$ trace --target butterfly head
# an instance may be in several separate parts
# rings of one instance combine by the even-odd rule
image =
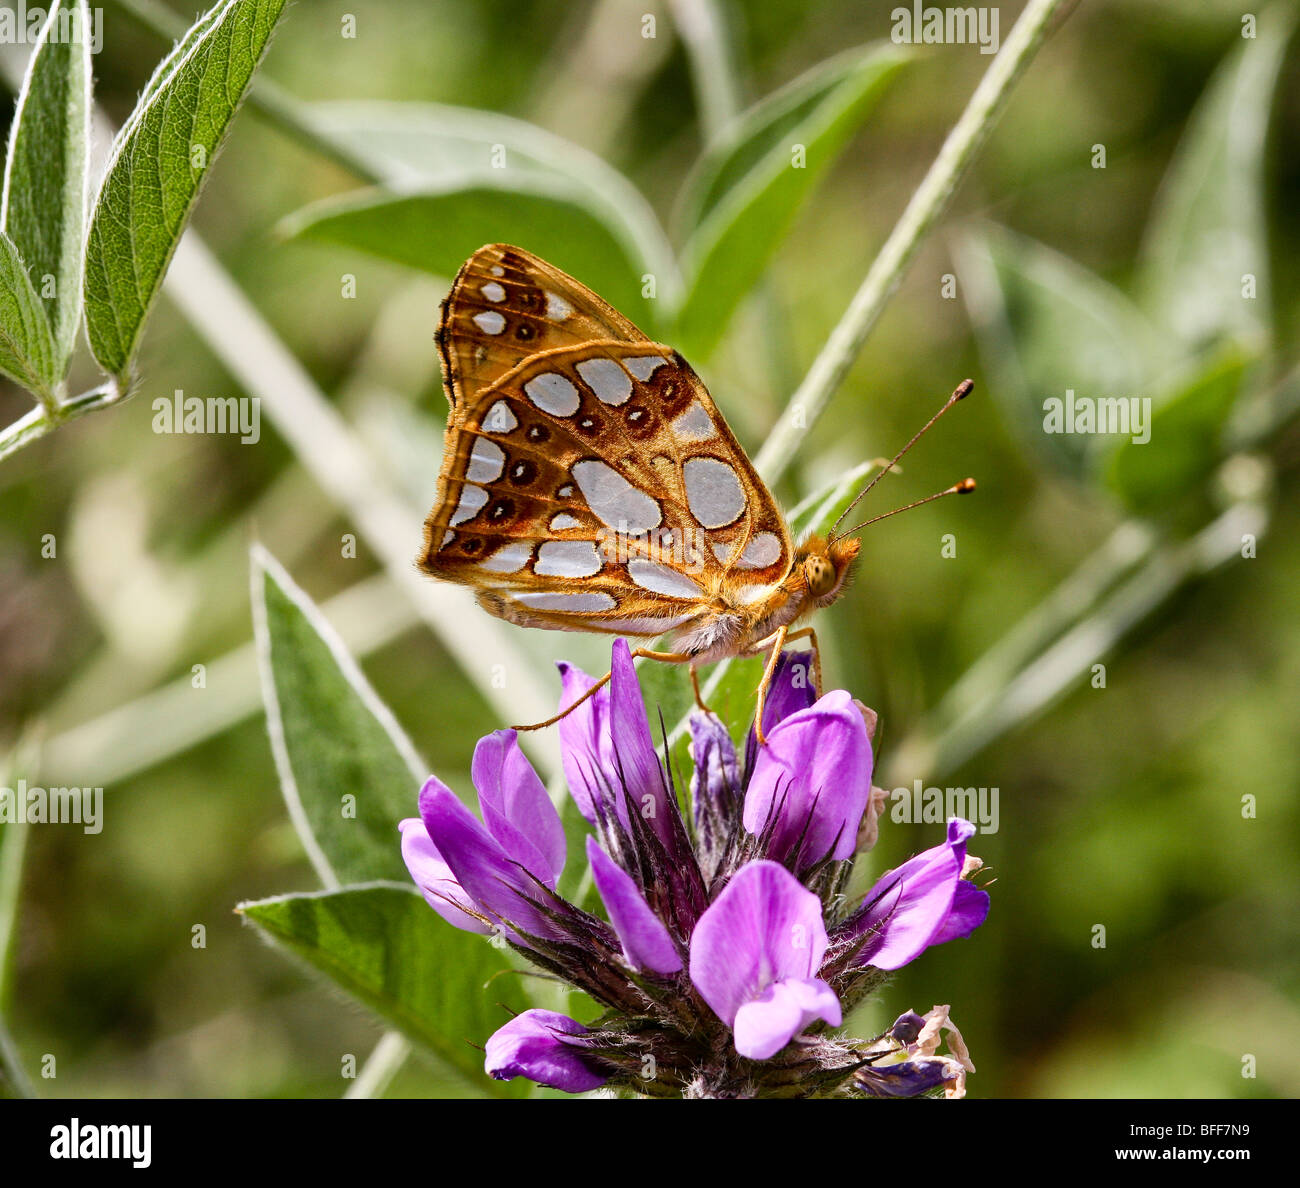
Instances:
[[[802,584],[810,603],[819,608],[830,606],[841,594],[852,563],[860,551],[860,540],[852,537],[829,540],[820,536],[811,536],[799,546],[792,572]]]

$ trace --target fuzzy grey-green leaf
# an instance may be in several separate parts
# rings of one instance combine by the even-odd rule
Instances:
[[[515,978],[496,978],[511,967],[507,953],[498,950],[483,936],[456,930],[439,919],[412,886],[374,883],[323,893],[300,894],[241,904],[238,911],[274,941],[328,977],[336,985],[431,1052],[479,1093],[516,1097],[528,1092],[522,1079],[507,1083],[490,1079],[483,1071],[482,1055],[473,1045],[481,1044],[511,1016],[501,1004],[506,999],[518,1011],[529,1006]]]
[[[387,709],[381,703],[329,624],[269,555],[257,549],[253,566],[253,597],[257,643],[269,729],[283,792],[296,827],[325,884],[407,877],[400,853],[399,819],[415,815],[419,788],[428,769]]]
[[[1049,467],[1077,479],[1088,473],[1089,457],[1098,440],[1090,435],[1044,432],[1045,400],[1064,397],[1068,388],[1089,399],[1140,395],[1173,364],[1175,353],[1167,336],[1162,336],[1123,293],[1086,268],[1039,243],[993,224],[964,234],[957,244],[957,263],[993,398],[1030,453]]]
[[[119,135],[93,211],[86,246],[84,291],[88,335],[97,360],[114,376],[126,376],[147,315],[214,156],[256,70],[284,5],[284,0],[226,0],[204,16],[159,68]]]
[[[656,277],[659,300],[671,305],[681,297],[675,254],[647,199],[627,178],[596,154],[554,133],[523,120],[491,111],[424,102],[328,101],[302,105],[303,116],[318,134],[367,162],[384,183],[400,193],[428,185],[451,189],[458,181],[469,185],[498,183],[508,189],[508,180],[521,172],[546,180],[565,182],[581,194],[584,206],[599,217],[616,237],[632,246],[644,269]],[[487,239],[510,238],[504,231]],[[505,166],[484,173],[488,164]]]
[[[1271,329],[1266,213],[1263,202],[1265,141],[1276,81],[1295,16],[1277,4],[1262,14],[1257,37],[1246,39],[1223,61],[1192,115],[1156,201],[1143,248],[1139,286],[1150,316],[1163,322],[1190,345],[1205,349],[1226,338],[1244,338],[1258,346]]]
[[[44,307],[31,282],[24,262],[8,237],[0,233],[0,370],[48,402],[54,383],[55,345]]]
[[[377,188],[314,204],[292,215],[282,226],[283,232],[364,251],[440,277],[454,277],[467,256],[483,244],[497,241],[518,243],[574,276],[651,334],[656,331],[658,304],[641,296],[641,277],[648,265],[624,231],[608,222],[605,214],[577,186],[523,170],[497,177],[485,169],[474,174],[464,174],[413,193],[392,194]]]
[[[810,90],[806,103],[781,112],[798,118],[785,119],[772,112],[741,120],[742,129],[748,128],[756,149],[752,163],[742,140],[718,166],[717,181],[704,187],[706,210],[685,247],[686,295],[678,314],[677,340],[686,354],[707,357],[721,337],[735,309],[760,278],[802,204],[868,114],[907,57],[897,46],[887,45],[861,53],[842,79],[825,91]]]
[[[82,252],[86,218],[91,82],[91,28],[89,12],[84,0],[62,0],[49,6],[49,14],[30,59],[10,132],[0,224],[30,271],[38,297],[42,300],[53,341],[51,380],[61,381],[73,350],[81,313]]]

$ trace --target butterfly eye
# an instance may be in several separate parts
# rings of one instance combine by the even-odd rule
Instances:
[[[830,593],[835,583],[835,571],[833,566],[824,556],[814,555],[806,559],[803,566],[805,581],[810,594],[817,599]]]

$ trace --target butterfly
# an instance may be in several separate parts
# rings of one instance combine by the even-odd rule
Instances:
[[[474,587],[479,605],[493,615],[523,627],[608,633],[650,640],[672,632],[672,650],[634,649],[634,655],[688,666],[699,703],[698,665],[730,658],[768,654],[756,708],[761,737],[763,702],[782,649],[797,638],[811,638],[814,681],[821,693],[815,631],[796,624],[840,597],[861,543],[847,532],[795,541],[774,499],[695,372],[674,348],[648,339],[633,323],[577,280],[522,248],[492,243],[477,250],[460,269],[443,304],[435,338],[450,407],[437,501],[426,522],[421,569],[437,578]],[[974,488],[971,479],[939,494]],[[968,380],[943,410],[969,392]]]

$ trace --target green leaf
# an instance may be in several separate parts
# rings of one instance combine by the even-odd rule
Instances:
[[[812,81],[799,80],[738,118],[736,138],[717,151],[715,161],[702,167],[696,204],[702,220],[693,228],[685,249],[686,295],[678,314],[677,338],[686,353],[704,357],[716,346],[738,305],[760,279],[803,203],[870,111],[908,55],[889,44],[856,52],[853,62],[833,85],[826,87],[820,71]],[[802,162],[794,160],[795,145],[802,146]]]
[[[737,116],[734,122],[702,153],[683,184],[676,221],[687,230],[696,228],[723,198],[750,173],[775,146],[799,140],[795,132],[835,90],[861,70],[864,61],[879,51],[877,46],[855,46],[820,63],[768,95]]]
[[[51,3],[48,18],[30,59],[10,133],[0,226],[35,277],[39,292],[50,277],[54,292],[45,310],[53,340],[52,380],[61,383],[73,350],[81,313],[82,248],[85,231],[91,101],[90,16],[84,0]]]
[[[1254,358],[1240,349],[1228,348],[1194,379],[1154,405],[1151,416],[1149,441],[1139,443],[1125,438],[1107,457],[1103,470],[1107,483],[1134,513],[1146,516],[1160,514],[1176,518],[1191,496],[1212,476],[1224,452],[1224,430],[1242,386],[1246,370]],[[1194,506],[1190,518],[1199,524],[1205,517]]]
[[[0,371],[42,398],[42,402],[50,402],[55,384],[55,344],[44,306],[32,284],[23,261],[14,245],[7,236],[0,234]]]
[[[250,82],[284,6],[284,0],[226,0],[208,12],[160,66],[119,135],[92,213],[85,255],[85,306],[88,336],[96,358],[112,375],[125,380],[149,311],[214,156]]]
[[[1062,473],[1081,479],[1087,472],[1089,452],[1097,447],[1094,436],[1044,432],[1044,401],[1073,389],[1079,397],[1131,396],[1148,394],[1148,384],[1165,369],[1169,349],[1138,309],[1119,291],[1084,267],[1036,242],[996,226],[966,235],[959,243],[957,254],[961,282],[995,401],[1030,453]]]
[[[454,277],[466,258],[482,245],[497,241],[518,244],[572,274],[650,333],[656,325],[656,304],[641,297],[641,277],[647,266],[631,243],[615,234],[582,191],[570,183],[520,171],[498,178],[483,170],[473,178],[462,174],[444,186],[424,188],[415,193],[395,195],[376,189],[314,204],[290,217],[283,226],[284,232],[359,250],[444,278]]]
[[[510,1017],[501,1000],[512,999],[515,1010],[527,1008],[516,978],[496,978],[511,967],[508,958],[483,936],[455,929],[438,918],[412,886],[380,883],[243,903],[236,909],[278,945],[300,958],[431,1053],[479,1092],[513,1097],[527,1094],[526,1081],[499,1082],[485,1076],[482,1054],[470,1044],[480,1045]]]
[[[1226,338],[1242,337],[1258,345],[1271,325],[1266,220],[1264,208],[1264,148],[1273,93],[1293,17],[1278,4],[1260,16],[1257,38],[1243,40],[1219,68],[1192,115],[1156,201],[1155,212],[1147,230],[1139,288],[1149,313],[1194,347],[1207,348]],[[1255,277],[1255,298],[1242,295],[1246,276]]]
[[[400,855],[399,820],[416,814],[418,790],[429,770],[321,614],[272,557],[258,546],[252,553],[252,592],[256,640],[269,733],[286,803],[306,849],[325,886],[379,879],[406,879],[406,871]]]
[[[461,182],[494,184],[521,172],[575,186],[591,210],[656,279],[659,300],[672,307],[680,297],[680,284],[674,252],[647,199],[627,178],[595,154],[536,125],[494,112],[431,103],[371,101],[336,101],[303,105],[303,116],[316,131],[364,161],[395,191],[406,192],[432,185],[444,191]]]

